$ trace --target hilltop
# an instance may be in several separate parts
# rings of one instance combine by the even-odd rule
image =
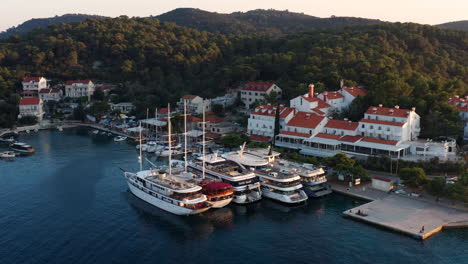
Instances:
[[[266,35],[276,37],[296,32],[305,31],[310,31],[319,29],[340,28],[351,26],[377,24],[384,23],[379,20],[351,17],[340,17],[322,18],[306,15],[302,13],[296,13],[287,11],[269,10],[265,10],[259,9],[246,12],[236,12],[229,14],[224,14],[191,8],[179,8],[155,17],[163,21],[172,22],[182,26],[189,27],[214,33],[241,35],[248,35],[253,34]]]
[[[457,21],[445,23],[437,25],[439,27],[444,28],[455,29],[459,30],[468,31],[468,20],[463,20],[461,21]]]
[[[78,14],[64,14],[66,15],[52,17],[48,18],[37,18],[26,21],[19,25],[15,27],[10,28],[3,32],[0,32],[0,38],[6,38],[12,35],[18,34],[22,34],[27,33],[37,28],[44,28],[49,25],[58,24],[63,24],[83,21],[90,18],[100,18],[101,16],[94,15]]]

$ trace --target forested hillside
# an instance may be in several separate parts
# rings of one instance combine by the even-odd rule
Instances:
[[[0,126],[11,125],[15,117],[14,105],[18,99],[14,91],[20,87],[20,79],[27,75],[44,75],[50,78],[66,79],[87,78],[103,80],[122,84],[118,90],[121,100],[134,101],[139,109],[164,105],[168,102],[173,102],[185,93],[194,93],[208,97],[223,93],[226,87],[233,86],[248,80],[267,80],[276,82],[284,89],[286,98],[304,93],[309,82],[315,82],[318,89],[337,90],[341,78],[352,84],[363,84],[369,89],[369,96],[353,105],[350,115],[356,119],[369,104],[399,105],[403,107],[415,106],[423,119],[423,130],[428,136],[443,135],[456,132],[459,127],[453,126],[459,115],[444,102],[450,94],[468,94],[468,33],[414,24],[384,24],[341,29],[322,30],[308,33],[298,33],[277,39],[254,36],[229,36],[199,31],[160,21],[154,18],[134,18],[120,17],[113,19],[93,19],[78,23],[52,26],[0,42],[0,97],[6,102],[0,103]]]
[[[158,16],[161,21],[172,22],[182,26],[208,31],[214,33],[240,35],[249,35],[253,34],[262,35],[266,35],[275,38],[296,32],[307,31],[312,31],[318,29],[341,28],[348,26],[365,25],[383,23],[382,21],[378,20],[350,17],[341,17],[321,18],[287,11],[269,10],[254,10],[246,12],[237,12],[229,14],[223,14],[191,8],[179,8]]]
[[[93,15],[79,14],[67,14],[48,18],[37,18],[29,20],[15,27],[10,28],[4,32],[0,32],[0,38],[6,38],[12,35],[17,34],[22,34],[27,33],[37,28],[45,28],[49,25],[56,24],[62,24],[67,23],[78,22],[83,21],[89,18],[99,18],[100,16]]]
[[[468,31],[468,20],[461,20],[463,21],[458,21],[450,22],[442,24],[436,25],[439,27],[444,28],[455,29],[459,30]]]

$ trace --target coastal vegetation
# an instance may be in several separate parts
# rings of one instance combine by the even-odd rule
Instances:
[[[356,101],[349,110],[349,116],[354,120],[361,117],[368,105],[382,104],[392,106],[397,104],[404,108],[415,107],[422,118],[422,137],[428,137],[460,135],[461,129],[458,115],[455,108],[445,103],[450,95],[468,93],[468,52],[466,48],[468,33],[415,24],[391,23],[334,29],[327,29],[298,33],[275,39],[262,35],[251,35],[215,34],[179,26],[152,18],[130,18],[124,16],[116,18],[98,18],[70,24],[52,25],[45,29],[37,29],[23,35],[15,35],[0,41],[0,127],[11,126],[16,122],[18,95],[20,81],[24,76],[43,75],[59,83],[66,80],[87,78],[115,83],[114,101],[130,101],[136,105],[137,117],[145,114],[147,108],[161,107],[178,100],[182,94],[190,93],[209,98],[224,93],[227,87],[235,87],[247,81],[258,80],[273,81],[283,88],[284,99],[306,92],[308,83],[315,82],[318,90],[337,90],[342,79],[347,85],[355,84],[364,85],[369,91],[368,96]]]

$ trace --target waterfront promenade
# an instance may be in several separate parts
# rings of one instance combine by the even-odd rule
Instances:
[[[468,209],[458,206],[434,202],[427,199],[385,192],[374,189],[369,185],[350,187],[334,182],[331,187],[335,192],[367,200],[372,202],[342,212],[345,216],[404,234],[405,234],[417,239],[425,239],[445,228],[459,228],[468,227]]]

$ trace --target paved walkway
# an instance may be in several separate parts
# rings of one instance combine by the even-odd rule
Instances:
[[[341,182],[331,181],[332,190],[339,193],[371,201],[371,202],[343,212],[344,215],[352,218],[358,220],[373,224],[395,231],[405,234],[418,239],[425,239],[445,228],[453,228],[468,227],[468,209],[461,205],[455,206],[450,203],[437,202],[431,197],[410,197],[406,195],[401,195],[393,193],[389,193],[374,189],[368,184],[350,187],[345,185]],[[359,215],[358,211],[364,212],[364,215]],[[424,225],[424,231],[421,230]]]

